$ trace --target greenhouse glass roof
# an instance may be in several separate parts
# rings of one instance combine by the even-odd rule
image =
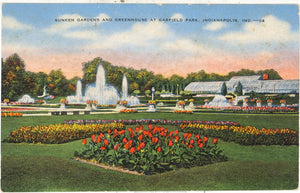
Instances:
[[[245,93],[249,93],[253,91],[259,93],[299,93],[299,80],[261,80],[261,76],[256,75],[254,76],[238,76],[232,77],[229,81],[203,82],[192,82],[188,85],[186,86],[184,90],[186,91],[190,91],[192,93],[221,93],[221,88],[223,83],[225,82],[227,87],[227,91],[230,92],[234,92],[239,82],[242,84],[244,94]]]

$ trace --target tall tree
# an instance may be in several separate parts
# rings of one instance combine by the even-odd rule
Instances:
[[[221,93],[224,97],[227,93],[227,87],[225,82],[223,82],[221,89]]]
[[[12,101],[16,101],[19,97],[27,92],[26,88],[25,79],[26,74],[25,69],[25,65],[23,61],[17,54],[13,54],[6,59],[4,63],[2,60],[2,87],[1,92],[2,90],[1,100],[7,98]]]
[[[267,70],[263,70],[257,71],[257,74],[268,74],[269,81],[270,80],[278,80],[283,78],[279,75],[279,73],[273,69],[265,69]]]
[[[49,94],[48,83],[47,78],[48,80],[48,75],[46,73],[42,72],[39,72],[35,74],[36,89],[35,87],[36,92],[35,95],[42,95],[44,90],[45,85],[46,87],[47,93]]]
[[[37,88],[38,86],[36,80],[36,73],[28,71],[26,73],[25,71],[24,78],[24,87],[25,85],[24,91],[25,93],[30,95],[32,96],[36,96],[37,94]]]
[[[243,95],[243,90],[242,92],[243,88],[241,82],[238,82],[238,84],[236,88],[235,93],[240,96],[241,95]]]
[[[71,94],[72,92],[70,91],[69,82],[63,74],[61,70],[62,69],[57,69],[59,70],[52,70],[49,74],[48,79],[48,83],[49,93],[54,95],[57,96],[66,96]]]

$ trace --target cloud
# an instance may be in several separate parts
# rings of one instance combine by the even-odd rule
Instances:
[[[184,19],[184,16],[182,14],[178,13],[177,13],[173,15],[169,18],[172,19]]]
[[[92,30],[87,30],[86,28],[90,27],[96,24],[99,24],[106,21],[103,20],[111,17],[103,13],[102,13],[97,16],[92,18],[98,19],[97,21],[78,21],[79,18],[79,20],[86,19],[82,16],[78,14],[65,14],[58,17],[56,18],[59,20],[65,19],[69,19],[72,21],[66,22],[58,22],[54,24],[47,28],[44,28],[42,31],[49,34],[57,34],[68,38],[83,39],[94,39],[98,37],[98,33]],[[92,19],[90,18],[86,18],[87,19]]]
[[[73,22],[58,22],[54,24],[47,28],[43,29],[44,32],[51,34],[59,33],[61,32],[77,26],[81,25],[81,24],[77,22],[76,23],[76,19],[82,17],[78,14],[65,14],[58,17],[56,18],[59,19],[74,19],[75,21]]]
[[[94,39],[98,37],[98,33],[95,32],[91,30],[79,30],[81,31],[76,31],[68,32],[64,34],[61,34],[65,37],[77,39]]]
[[[34,28],[34,27],[30,25],[24,24],[18,21],[13,17],[9,16],[3,16],[2,21],[2,26],[4,29],[21,30],[30,30]]]
[[[30,45],[26,44],[28,45],[17,43],[10,42],[8,43],[2,43],[2,54],[7,56],[12,53],[35,53],[41,50],[41,48],[39,47],[34,46]]]
[[[297,41],[298,39],[298,35],[296,32],[292,32],[290,28],[291,28],[289,23],[278,19],[272,15],[268,15],[264,17],[263,16],[264,22],[259,23],[253,22],[245,24],[243,31],[239,31],[233,32],[228,33],[219,37],[219,39],[231,43],[248,44],[266,42],[284,42]]]
[[[208,24],[205,26],[204,27],[205,30],[214,31],[220,30],[221,29],[225,27],[226,25],[225,23],[219,22],[213,22],[209,24]]]
[[[88,48],[101,49],[115,49],[124,47],[136,46],[141,47],[149,45],[157,44],[161,41],[162,41],[166,38],[167,38],[173,35],[172,34],[167,25],[166,25],[162,22],[150,22],[146,23],[137,23],[135,24],[128,30],[113,33],[113,34],[104,35],[103,34],[99,40],[91,45],[88,45]]]
[[[160,47],[161,50],[169,52],[176,52],[180,53],[181,52],[187,54],[185,53],[194,54],[201,54],[199,55],[206,54],[211,54],[212,49],[209,47],[202,44],[198,42],[196,42],[190,39],[185,38],[181,38],[174,41],[167,41],[162,43]],[[215,53],[218,50],[214,50]]]

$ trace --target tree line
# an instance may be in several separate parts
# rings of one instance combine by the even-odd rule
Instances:
[[[214,73],[207,73],[203,70],[196,72],[191,72],[185,77],[175,74],[170,77],[165,77],[161,74],[157,74],[144,68],[139,70],[132,68],[128,68],[121,66],[115,66],[99,57],[82,64],[82,69],[84,74],[82,78],[83,88],[88,84],[94,83],[96,80],[96,74],[99,63],[102,63],[106,73],[106,83],[114,86],[121,92],[123,74],[127,76],[130,94],[150,94],[153,86],[158,93],[174,93],[172,94],[182,93],[184,89],[190,82],[205,81],[226,81],[235,76],[255,75],[269,73],[269,79],[282,79],[278,72],[272,69],[254,71],[247,69],[242,69],[236,72],[231,72],[226,75],[222,75]],[[76,88],[76,83],[79,77],[74,77],[70,79],[66,78],[60,69],[56,70],[51,70],[49,74],[42,72],[34,72],[26,71],[24,62],[19,55],[15,53],[4,60],[6,61],[1,60],[2,66],[2,93],[1,98],[2,102],[6,98],[12,101],[19,99],[22,95],[27,94],[36,97],[42,94],[45,85],[47,88],[47,93],[56,96],[66,96],[75,94]]]

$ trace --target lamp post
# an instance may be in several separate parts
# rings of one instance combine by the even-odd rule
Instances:
[[[152,100],[154,100],[154,98],[155,88],[153,86],[151,90],[152,90]]]
[[[179,93],[179,84],[177,84],[177,96]]]

